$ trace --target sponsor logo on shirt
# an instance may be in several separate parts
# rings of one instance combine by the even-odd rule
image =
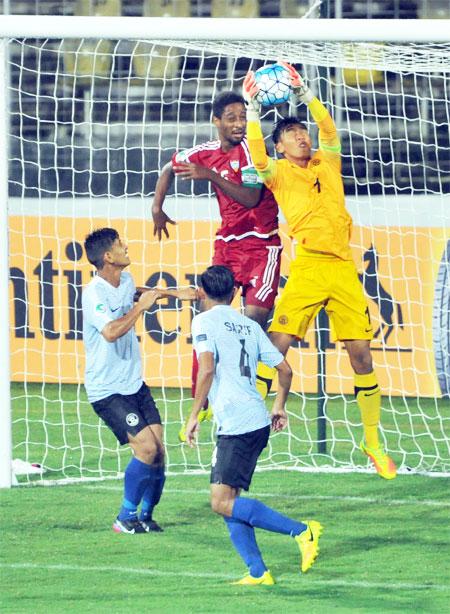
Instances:
[[[137,425],[139,423],[139,419],[137,415],[134,413],[129,413],[128,415],[127,413],[126,420],[127,424],[132,427]]]
[[[106,306],[104,304],[100,303],[96,305],[95,310],[100,313],[106,313]]]
[[[207,335],[205,334],[201,334],[196,337],[196,342],[206,341],[207,339]]]
[[[285,315],[280,315],[278,319],[279,324],[284,325],[286,325],[288,322],[288,317]]]

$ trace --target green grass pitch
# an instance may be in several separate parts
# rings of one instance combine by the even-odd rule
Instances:
[[[0,569],[1,613],[25,613],[96,612],[123,613],[147,611],[160,613],[301,612],[447,612],[450,595],[449,541],[448,520],[450,509],[445,479],[402,475],[388,483],[374,475],[360,474],[334,475],[275,471],[256,473],[250,494],[288,515],[299,518],[311,517],[319,519],[325,526],[319,558],[306,574],[300,574],[298,549],[292,538],[257,530],[257,537],[264,557],[278,583],[273,587],[236,587],[228,583],[244,574],[245,568],[229,542],[224,522],[210,511],[208,503],[208,479],[207,475],[169,476],[165,492],[155,517],[164,527],[164,533],[133,536],[114,534],[110,528],[121,499],[121,481],[111,481],[54,487],[18,488],[0,491],[2,513]]]
[[[316,518],[325,526],[319,558],[307,574],[300,574],[298,549],[292,538],[257,530],[257,537],[266,562],[278,582],[274,587],[235,587],[229,583],[245,574],[245,567],[230,544],[224,522],[209,510],[209,475],[168,475],[164,496],[154,518],[165,528],[164,533],[134,536],[117,535],[110,529],[122,496],[122,480],[109,480],[51,487],[19,487],[0,491],[1,520],[0,585],[0,611],[11,614],[77,612],[114,613],[147,611],[160,613],[299,612],[446,612],[450,594],[448,479],[402,474],[387,483],[373,473],[347,474],[307,473],[280,469],[256,472],[250,493],[283,513],[299,519]],[[100,466],[112,473],[123,470],[130,456],[126,448],[117,456],[117,448],[107,429],[101,429],[81,390],[74,386],[13,385],[14,457],[44,460],[48,478],[79,475],[81,464],[86,475],[98,476]],[[399,443],[393,426],[401,428],[404,463],[414,466],[419,456],[448,458],[436,414],[445,415],[444,407],[431,400],[412,399],[407,414],[402,408],[402,401],[383,400],[385,408],[396,402],[395,412],[384,411],[384,425],[388,443]],[[306,442],[315,437],[315,402],[299,405],[298,397],[290,398],[291,426],[297,438],[274,437],[269,451],[276,463],[287,464],[287,449],[304,464],[312,453],[315,464],[330,462]],[[176,392],[157,391],[167,422],[167,445],[171,467],[207,468],[210,459],[209,426],[203,427],[201,448],[193,451],[177,445],[176,436],[181,415],[190,407]],[[350,430],[357,442],[360,435],[356,406],[343,398],[330,401],[328,411],[337,444],[328,447],[338,467],[351,450]],[[105,447],[100,458],[97,446],[99,437]],[[268,456],[262,458],[261,467],[268,466]],[[355,450],[355,462],[364,463]]]

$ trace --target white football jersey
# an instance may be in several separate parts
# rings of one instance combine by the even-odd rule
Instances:
[[[126,314],[132,309],[135,290],[134,282],[129,272],[121,272],[120,286],[116,288],[99,276],[95,276],[84,289],[82,295],[83,323],[83,337],[86,355],[85,386],[89,402],[100,400],[114,394],[120,394],[127,395],[136,393],[142,385],[142,370],[139,346],[136,334],[133,328],[114,342],[108,342],[101,333],[106,324]]]
[[[215,376],[208,397],[213,409],[218,434],[236,435],[254,431],[270,424],[270,419],[264,401],[255,387],[257,363],[260,361],[271,367],[275,367],[283,361],[284,357],[270,341],[258,323],[239,313],[229,305],[216,305],[211,309],[194,317],[192,324],[193,345],[198,356],[203,352],[213,352],[215,364]]]

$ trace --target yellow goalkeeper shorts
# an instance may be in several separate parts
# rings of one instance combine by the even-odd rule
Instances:
[[[268,332],[286,333],[303,339],[309,327],[321,307],[324,307],[330,319],[332,340],[373,339],[373,331],[366,299],[353,262],[340,260],[335,258],[318,258],[299,256],[292,262],[288,281],[276,305],[272,323]]]

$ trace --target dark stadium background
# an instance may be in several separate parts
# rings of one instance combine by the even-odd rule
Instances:
[[[94,85],[79,80],[75,85],[67,79],[55,76],[62,58],[55,53],[61,41],[51,40],[44,45],[40,42],[34,47],[24,47],[19,40],[10,46],[12,66],[10,101],[12,116],[10,147],[10,196],[37,197],[152,195],[161,166],[170,159],[178,139],[179,147],[187,147],[212,137],[210,118],[213,79],[226,81],[228,68],[226,59],[210,58],[202,62],[193,53],[181,59],[179,69],[183,74],[183,86],[162,89],[162,82],[149,82],[143,98],[144,80],[133,73],[130,41],[122,41],[115,49],[110,80],[97,79]],[[343,171],[347,194],[423,194],[450,190],[448,111],[442,89],[443,80],[416,79],[404,77],[400,85],[398,74],[386,73],[385,82],[376,87],[380,93],[364,92],[364,87],[348,89],[345,102],[345,122],[352,132],[341,130],[343,145]],[[449,0],[369,0],[323,0],[321,7],[322,16],[352,18],[392,18],[449,17]],[[14,0],[0,3],[1,10],[14,14],[55,14],[72,15],[90,2]],[[284,16],[283,10],[301,17],[314,2],[306,0],[259,0],[260,18]],[[122,0],[122,14],[128,16],[143,15],[145,0]],[[191,0],[191,16],[208,18],[211,14],[211,3],[206,0]],[[235,90],[249,67],[249,60],[243,59],[233,65]],[[424,94],[420,113],[431,119],[426,129],[420,131],[418,98]],[[89,91],[89,115],[96,124],[95,130],[89,131],[86,122],[87,91]],[[208,194],[208,185],[196,181],[194,194]],[[177,182],[177,193],[193,190],[188,183]],[[321,74],[320,81],[333,82],[333,71]],[[160,123],[164,123],[164,141],[158,140]],[[223,0],[223,6],[239,4],[239,0]],[[365,137],[358,130],[363,114]],[[180,134],[177,121],[187,129]],[[198,76],[205,85],[197,88]],[[258,67],[263,62],[255,61],[251,67]],[[91,7],[100,1],[92,0]]]

